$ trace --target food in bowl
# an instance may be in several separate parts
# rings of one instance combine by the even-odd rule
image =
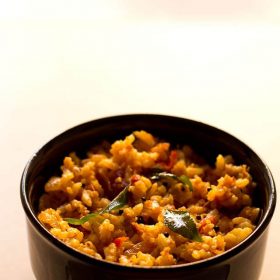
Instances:
[[[38,218],[52,235],[74,249],[98,259],[103,259],[129,266],[167,266],[194,262],[218,255],[235,246],[245,239],[253,232],[261,209],[253,206],[253,192],[256,186],[246,164],[236,165],[231,155],[217,155],[214,167],[199,156],[188,146],[176,146],[157,138],[147,131],[135,131],[122,140],[118,140],[111,144],[104,142],[92,148],[84,159],[73,153],[64,158],[61,175],[52,177],[45,183],[45,192],[40,198]]]

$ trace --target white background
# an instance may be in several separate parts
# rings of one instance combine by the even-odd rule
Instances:
[[[1,228],[0,235],[1,248],[0,279],[34,279],[30,266],[27,244],[25,220],[19,197],[19,185],[21,173],[27,161],[40,146],[59,133],[82,122],[110,115],[129,113],[163,113],[199,120],[223,129],[244,141],[262,157],[272,170],[277,186],[280,182],[279,159],[280,127],[280,54],[280,2],[276,0],[200,1],[128,1],[53,1],[0,1],[0,152],[1,156],[0,167],[1,182],[0,195]],[[271,225],[261,280],[278,280],[280,242],[279,209],[277,209]]]

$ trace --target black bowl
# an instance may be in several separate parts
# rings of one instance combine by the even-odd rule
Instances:
[[[61,134],[42,147],[31,159],[27,164],[23,173],[21,183],[21,199],[27,218],[29,245],[32,268],[37,279],[122,279],[185,279],[194,280],[201,279],[230,280],[245,279],[258,279],[264,254],[269,224],[274,212],[276,201],[276,189],[271,173],[268,168],[255,152],[239,140],[227,133],[211,126],[191,120],[169,116],[141,114],[110,117],[92,121],[75,127]],[[64,156],[73,150],[81,154],[95,144],[105,139],[113,141],[119,139],[135,130],[143,129],[172,143],[182,143],[191,145],[196,151],[211,163],[219,153],[232,155],[237,163],[244,163],[250,166],[250,171],[258,187],[254,199],[254,203],[263,209],[261,217],[254,232],[237,246],[218,256],[205,260],[193,263],[166,267],[130,267],[95,259],[72,249],[52,236],[42,225],[36,217],[38,210],[38,198],[42,194],[44,184],[51,175],[57,172]]]

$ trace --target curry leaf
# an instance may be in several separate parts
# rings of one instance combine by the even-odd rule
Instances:
[[[116,210],[121,208],[127,204],[128,196],[127,196],[129,185],[127,185],[111,202],[111,203],[107,205],[104,209],[99,212],[100,214],[107,213],[113,210]]]
[[[166,172],[158,172],[160,173],[156,173],[152,176],[151,177],[152,180],[171,179],[169,178],[173,179],[178,180],[178,177],[174,174]]]
[[[181,181],[184,185],[188,185],[189,187],[189,189],[192,193],[193,189],[193,186],[188,176],[184,175],[183,175],[179,177],[178,176],[179,181]]]
[[[149,178],[153,180],[158,180],[171,179],[175,180],[189,186],[189,190],[192,191],[193,191],[193,186],[188,176],[184,175],[180,176],[179,177],[172,173],[164,172],[160,172],[155,174]]]
[[[68,222],[70,224],[77,225],[81,225],[83,224],[92,218],[93,218],[99,215],[99,213],[91,213],[79,219],[73,218],[64,218],[64,220]]]
[[[187,211],[180,211],[168,210],[166,209],[164,213],[164,223],[170,230],[183,236],[194,241],[201,242],[202,242],[202,239],[196,227],[196,225],[194,221],[190,215]]]
[[[102,215],[100,214],[108,213],[113,210],[116,210],[121,208],[127,204],[128,196],[127,196],[129,185],[127,185],[106,207],[98,212],[94,213],[91,213],[79,219],[71,218],[64,218],[64,220],[68,222],[70,224],[77,225],[81,225],[83,224],[92,218],[96,217]]]

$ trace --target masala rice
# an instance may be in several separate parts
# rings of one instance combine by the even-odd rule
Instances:
[[[254,229],[260,212],[259,208],[252,206],[252,193],[256,186],[249,172],[249,167],[244,164],[236,166],[231,155],[217,155],[215,166],[211,167],[188,146],[173,148],[170,143],[161,141],[146,131],[135,131],[124,139],[116,141],[111,145],[105,142],[95,147],[89,151],[86,159],[80,159],[74,152],[65,158],[61,167],[62,175],[51,177],[45,185],[45,192],[40,198],[38,218],[52,235],[74,249],[98,259],[103,259],[125,265],[154,266],[163,266],[194,262],[218,255],[235,246],[251,234]],[[175,232],[166,225],[163,214],[166,209],[186,211],[190,214],[202,239],[202,242],[191,240]],[[128,189],[129,202],[120,209],[100,214],[79,225],[68,223],[65,218],[81,218],[90,213],[95,213],[106,207],[124,188],[127,182],[131,182]],[[167,182],[159,180],[152,180],[149,171],[159,169],[177,176],[185,175],[191,180],[192,189],[179,181],[171,180]]]

